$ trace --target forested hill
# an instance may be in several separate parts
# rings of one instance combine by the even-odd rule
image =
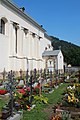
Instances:
[[[62,40],[58,40],[60,39],[52,36],[51,35],[52,39],[52,45],[54,50],[59,49],[61,49],[62,52],[64,57],[64,61],[68,64],[71,64],[73,66],[80,66],[80,46],[78,46],[69,42],[64,41]]]

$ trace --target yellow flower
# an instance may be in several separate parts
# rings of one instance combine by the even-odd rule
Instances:
[[[16,97],[17,96],[15,92],[14,96]]]
[[[68,94],[68,102],[71,102],[71,98]]]

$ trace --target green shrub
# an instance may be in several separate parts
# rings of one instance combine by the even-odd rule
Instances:
[[[37,102],[42,102],[46,104],[48,103],[48,98],[46,97],[41,96],[43,95],[37,95],[35,96],[34,97],[35,102],[39,101]]]

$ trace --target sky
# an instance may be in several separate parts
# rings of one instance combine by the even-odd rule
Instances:
[[[70,42],[79,46],[80,46],[80,0],[11,0],[19,7],[25,7],[25,12],[40,25],[43,25],[43,27],[46,31],[47,34],[51,36],[53,36],[65,41]]]

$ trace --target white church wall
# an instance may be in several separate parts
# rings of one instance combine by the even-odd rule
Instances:
[[[45,66],[44,61],[42,61],[42,53],[47,45],[51,43],[50,42],[47,38],[44,37],[44,31],[43,31],[35,25],[33,24],[29,21],[23,17],[11,8],[7,6],[7,5],[2,2],[2,4],[0,4],[0,18],[5,17],[7,20],[6,29],[6,33],[4,34],[6,35],[0,34],[0,54],[1,58],[0,63],[0,70],[1,72],[4,68],[8,71],[12,69],[17,71],[21,69],[26,70],[28,66],[29,68],[29,70],[34,69],[36,67],[38,69],[44,68]],[[16,45],[15,26],[14,28],[13,23],[17,24],[17,52],[15,46]],[[34,58],[34,60],[29,60],[29,65],[27,65],[26,59],[18,59],[21,57],[28,57],[26,58],[30,59]],[[25,35],[24,28],[28,29],[28,33],[26,34]],[[32,33],[35,33],[35,37],[32,36]],[[16,58],[17,55],[18,58]],[[25,17],[25,12],[24,15]],[[3,55],[2,53],[3,51]],[[15,57],[13,57],[14,55]]]
[[[3,68],[8,69],[7,62],[8,64],[8,56],[7,58],[8,54],[8,37],[1,34],[0,35],[0,71],[3,71],[5,69]],[[5,55],[5,53],[6,53],[6,54]]]

